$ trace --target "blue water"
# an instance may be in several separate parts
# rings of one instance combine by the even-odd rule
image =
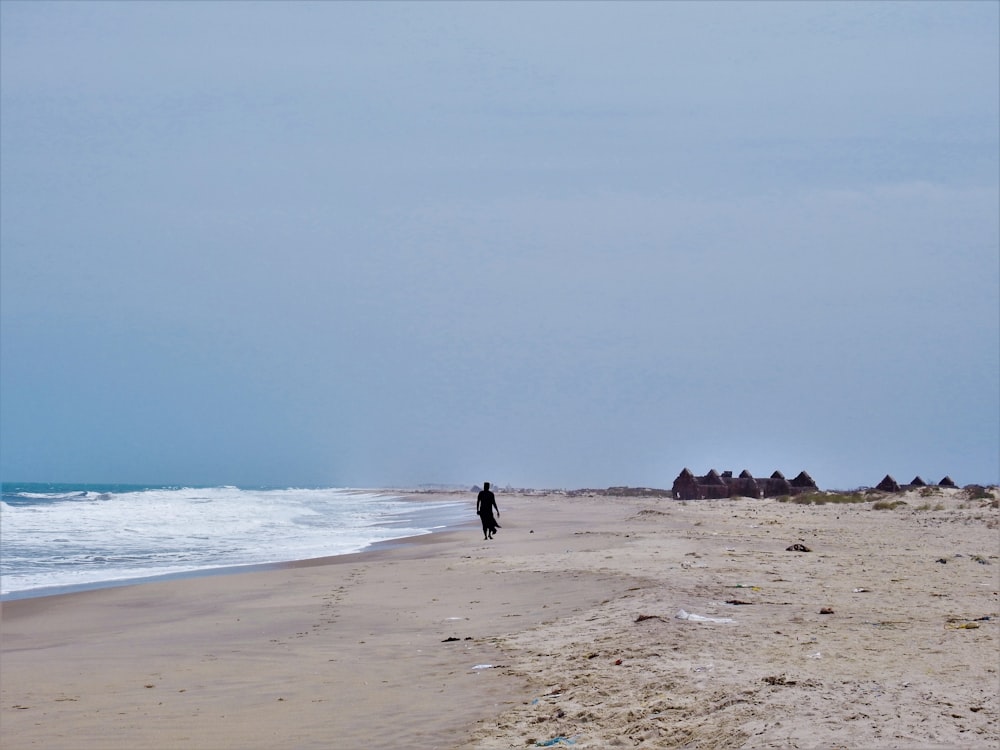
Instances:
[[[337,488],[313,489],[247,489],[232,487],[171,487],[167,486],[3,484],[0,508],[0,598],[9,599],[103,586],[168,575],[178,575],[352,553],[380,542],[428,533],[475,518],[468,500],[412,500],[393,493]]]

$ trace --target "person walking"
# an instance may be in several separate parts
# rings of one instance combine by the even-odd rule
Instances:
[[[484,482],[484,489],[478,493],[477,502],[477,513],[481,519],[484,536],[484,540],[492,539],[497,529],[500,528],[493,514],[494,508],[498,516],[500,512],[496,502],[494,493],[490,489],[490,482]]]

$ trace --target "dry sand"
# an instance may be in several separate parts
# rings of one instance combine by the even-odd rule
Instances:
[[[911,492],[899,509],[876,510],[872,503],[807,506],[768,500],[677,501],[651,498],[568,497],[558,494],[500,494],[502,531],[485,543],[477,526],[419,538],[411,544],[261,572],[160,582],[3,604],[0,673],[0,744],[5,750],[339,748],[522,748],[548,742],[576,748],[1000,748],[1000,513],[993,502],[969,499],[963,491],[942,490],[932,497]],[[677,618],[681,611],[730,623]],[[797,543],[810,552],[785,551]]]

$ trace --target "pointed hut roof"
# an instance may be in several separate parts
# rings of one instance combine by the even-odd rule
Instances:
[[[877,490],[888,492],[898,492],[900,488],[897,482],[888,473],[876,487]]]
[[[733,480],[733,492],[740,496],[757,498],[761,496],[762,492],[757,480],[747,471],[743,471],[737,480]]]
[[[791,486],[798,487],[816,488],[817,486],[815,482],[807,472],[803,470],[790,482]]]
[[[926,484],[919,475],[915,476],[913,480],[911,480],[910,485],[916,487],[926,487]]]
[[[712,468],[703,478],[702,483],[708,485],[723,485],[725,484],[719,474]]]
[[[693,499],[699,497],[698,481],[694,474],[687,468],[685,467],[679,474],[673,483],[672,490],[674,497],[678,499]]]
[[[739,477],[743,479],[753,479],[753,478],[752,474],[747,470],[745,469],[740,473]]]
[[[789,494],[790,488],[789,484],[780,471],[775,471],[769,479],[764,479],[760,480],[763,487],[765,496],[779,496]]]
[[[944,478],[942,478],[938,484],[941,486],[950,487],[955,487],[956,485],[954,481],[947,474]]]

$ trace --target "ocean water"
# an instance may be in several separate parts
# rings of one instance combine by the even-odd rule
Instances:
[[[235,487],[157,487],[153,486],[4,484],[0,509],[0,598],[11,599],[133,582],[154,577],[190,574],[358,552],[376,543],[423,534],[464,522],[474,515],[467,500],[413,500],[389,493],[337,488],[319,489],[243,489]]]

